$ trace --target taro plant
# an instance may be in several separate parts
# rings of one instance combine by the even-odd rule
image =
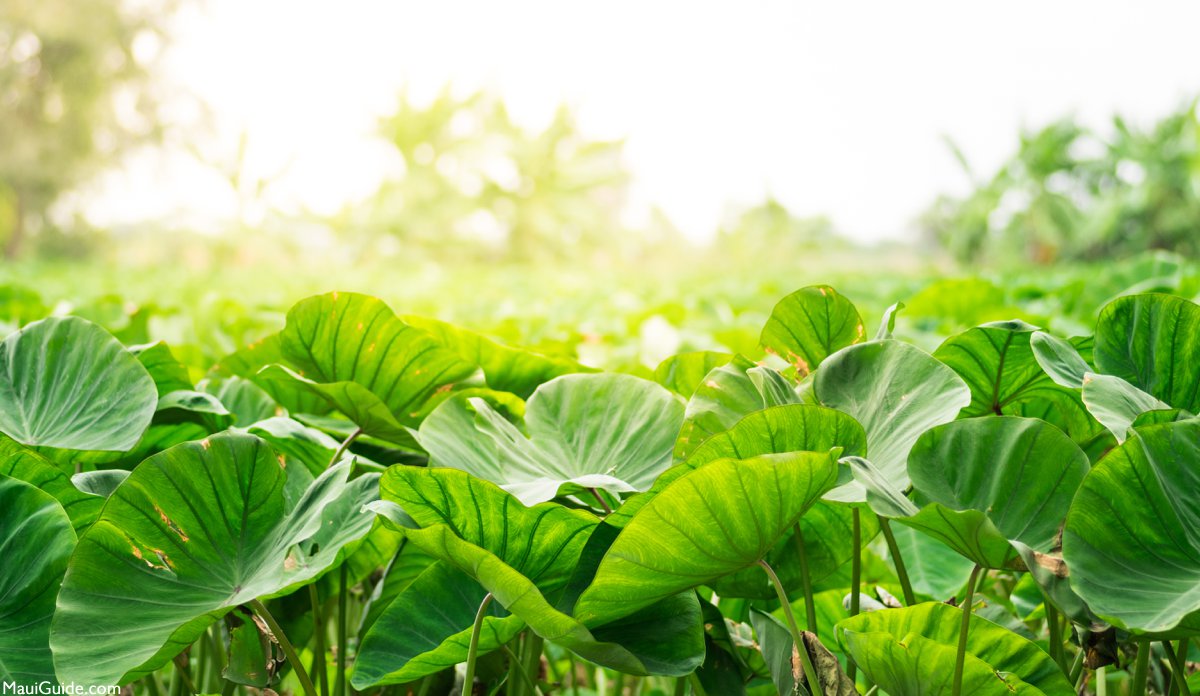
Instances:
[[[120,685],[146,695],[294,693],[308,696],[486,694],[747,694],[1196,694],[1200,594],[1200,308],[1183,297],[1147,293],[1119,297],[1100,309],[1094,335],[1065,338],[1013,317],[949,335],[931,353],[904,340],[903,304],[888,306],[873,338],[851,299],[826,285],[789,293],[767,315],[754,347],[684,352],[637,374],[598,371],[568,356],[534,353],[434,319],[398,315],[377,297],[341,292],[307,298],[290,309],[278,332],[241,347],[209,367],[185,363],[186,347],[151,341],[129,346],[84,317],[25,317],[0,349],[0,682]]]

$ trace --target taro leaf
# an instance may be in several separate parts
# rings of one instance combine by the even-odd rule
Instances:
[[[1056,383],[1062,386],[1078,389],[1082,388],[1085,375],[1094,371],[1070,342],[1041,331],[1035,331],[1030,338],[1031,348],[1037,361],[1045,373]]]
[[[836,628],[838,641],[868,678],[890,695],[950,693],[962,617],[961,609],[940,603],[929,602],[906,608],[890,609],[862,614],[839,622]],[[1012,693],[1054,696],[1073,696],[1074,690],[1050,656],[1035,644],[985,619],[972,614],[969,621],[962,693],[1008,696]]]
[[[862,318],[852,303],[829,286],[820,285],[803,288],[785,297],[776,304],[762,331],[760,343],[767,351],[778,355],[794,367],[798,377],[802,378],[817,368],[826,357],[842,348],[864,340],[865,332]]]
[[[82,472],[71,477],[70,481],[79,491],[103,498],[108,498],[112,493],[129,475],[130,471],[119,469],[109,469],[86,472]],[[97,506],[95,515],[99,515],[99,506]]]
[[[129,349],[138,359],[146,369],[154,381],[160,398],[172,391],[191,390],[194,386],[186,367],[175,357],[167,344],[160,341],[149,345],[135,346]]]
[[[795,643],[787,627],[774,616],[751,608],[750,617],[763,655],[770,669],[772,679],[779,694],[798,694],[812,693],[811,689],[806,688],[808,684]],[[802,634],[806,649],[817,673],[820,689],[815,692],[833,696],[852,696],[858,693],[853,682],[842,669],[837,659],[814,634],[804,630]]]
[[[1195,412],[1200,411],[1200,306],[1183,298],[1159,294],[1144,294],[1118,298],[1102,309],[1097,325],[1094,358],[1099,372],[1122,378],[1173,407]]]
[[[236,376],[206,382],[204,389],[215,396],[233,416],[235,424],[243,427],[270,418],[283,415],[283,409],[259,386],[250,380]]]
[[[153,417],[157,396],[154,382],[141,363],[114,338],[97,325],[76,317],[44,319],[30,324],[7,337],[0,345],[0,430],[22,444],[81,450],[125,451],[133,447]]]
[[[47,681],[57,683],[49,643],[51,621],[55,608],[54,601],[76,539],[70,519],[55,499],[30,483],[0,474],[0,558],[4,559],[0,567],[0,683],[28,686]]]
[[[295,460],[302,464],[315,476],[328,467],[340,444],[326,433],[286,417],[274,417],[251,424],[246,431],[267,441],[278,455],[283,456],[286,460]]]
[[[473,622],[487,591],[470,576],[447,563],[439,561],[432,564],[400,591],[382,611],[365,635],[357,654],[352,681],[355,688],[408,682],[443,670],[466,661]],[[504,645],[524,628],[525,622],[494,602],[487,608],[478,647],[482,654]],[[401,577],[391,578],[386,582],[400,581]]]
[[[706,464],[675,479],[634,514],[603,557],[593,583],[583,592],[574,611],[585,623],[649,605],[687,589],[712,582],[758,562],[801,517],[837,480],[837,450],[822,453],[804,452],[765,455],[744,460],[722,459]]]
[[[104,501],[89,491],[77,488],[63,471],[40,454],[22,447],[10,439],[0,436],[0,475],[8,476],[31,484],[54,497],[65,510],[76,533],[80,533],[97,519]]]
[[[657,366],[654,376],[656,382],[685,398],[690,398],[711,370],[731,362],[734,356],[727,353],[708,351],[696,351],[683,353],[669,357]]]
[[[390,520],[405,527],[408,543],[470,575],[497,599],[500,605],[526,622],[535,633],[594,662],[629,674],[681,676],[692,672],[703,660],[703,637],[699,606],[694,593],[681,593],[638,612],[631,606],[587,625],[567,614],[575,600],[575,584],[585,584],[591,575],[593,553],[584,554],[599,521],[588,513],[545,502],[529,509],[495,485],[454,469],[393,466],[385,473],[381,486],[385,504],[399,502],[411,521],[389,515]],[[602,553],[612,536],[607,533],[596,538],[596,553]]]
[[[417,424],[426,401],[438,390],[448,387],[475,372],[476,367],[426,333],[403,322],[379,299],[362,294],[336,292],[304,299],[289,310],[286,325],[280,335],[280,350],[290,369],[282,371],[314,393],[318,393],[370,435],[401,443],[410,442],[404,426]],[[274,379],[285,379],[279,368],[259,374]]]
[[[1018,565],[1019,551],[1008,542],[1016,541],[1038,552],[1050,551],[1074,494],[1090,467],[1086,456],[1062,431],[1041,420],[1007,416],[961,420],[933,428],[920,437],[909,455],[909,473],[920,500],[929,502],[915,515],[897,520],[935,537],[979,565],[991,568],[1010,568]]]
[[[721,458],[744,459],[760,455],[799,451],[825,452],[840,446],[846,455],[866,454],[866,438],[864,431],[851,417],[839,411],[818,406],[793,404],[774,407],[752,413],[740,420],[729,430],[712,436],[692,454],[685,464],[693,469]],[[845,505],[818,502],[799,522],[803,536],[811,580],[815,583],[831,575],[852,558],[852,510]],[[721,596],[771,599],[776,594],[760,567],[749,567],[717,581],[713,589]],[[788,530],[766,558],[789,590],[802,587],[802,575],[792,530]],[[862,540],[869,540],[877,531],[873,515],[863,518]]]
[[[852,415],[865,428],[871,460],[890,484],[902,491],[909,484],[906,466],[909,450],[923,432],[934,426],[951,421],[970,403],[971,390],[952,369],[914,346],[886,339],[855,345],[831,355],[815,374],[814,391],[820,403]],[[837,499],[861,501],[865,495],[848,487]]]
[[[433,465],[460,469],[501,486],[527,505],[552,499],[574,487],[604,489],[616,495],[648,489],[660,473],[670,466],[672,445],[683,419],[683,406],[677,397],[655,383],[628,375],[612,374],[589,374],[561,376],[539,387],[526,405],[524,422],[528,437],[480,398],[446,400],[422,423],[418,440],[430,454]]]
[[[696,670],[695,675],[705,693],[726,696],[745,696],[748,668],[736,653],[736,649],[725,618],[717,607],[707,601],[701,600],[701,608],[705,626],[705,656],[703,664]]]
[[[1200,629],[1200,508],[1196,504],[1196,491],[1200,489],[1200,419],[1144,427],[1098,462],[1084,480],[1071,504],[1063,535],[1063,555],[1070,572],[1070,584],[1097,615],[1121,627],[1148,632]]]
[[[898,313],[905,308],[904,302],[898,302],[889,306],[885,311],[875,338],[875,340],[883,340],[893,338],[896,320]]]
[[[800,396],[790,389],[762,389],[763,384],[789,384],[786,379],[770,368],[757,366],[751,361],[739,355],[729,362],[710,371],[688,401],[684,421],[674,448],[674,455],[677,460],[687,459],[695,449],[714,434],[727,430],[748,414],[768,407],[801,402]],[[759,375],[757,380],[752,377],[752,372]]]
[[[1140,415],[1147,412],[1169,409],[1169,405],[1139,389],[1120,377],[1088,373],[1084,377],[1082,389],[1082,398],[1092,416],[1107,428],[1119,443],[1124,442],[1129,430]]]
[[[971,403],[961,412],[960,417],[994,414],[1036,417],[1051,422],[1070,434],[1077,441],[1085,441],[1097,433],[1099,428],[1089,417],[1078,392],[1059,385],[1042,369],[1031,345],[1031,337],[1037,328],[1018,320],[981,325],[947,339],[933,354],[962,377],[971,390]]]
[[[1096,374],[1071,343],[1041,332],[1035,332],[1032,339],[1033,350],[1037,361],[1046,374],[1059,385],[1082,390],[1081,399],[1089,413],[1115,437],[1118,443],[1123,442],[1129,429],[1141,414],[1149,411],[1167,409],[1171,407],[1120,377]]]
[[[279,335],[273,334],[222,358],[208,373],[209,377],[221,379],[236,376],[252,381],[266,392],[281,407],[290,413],[325,414],[332,408],[328,401],[319,394],[312,392],[303,383],[288,379],[271,379],[258,374],[266,367],[283,361]]]
[[[361,506],[377,497],[377,476],[369,475],[347,482],[351,467],[348,460],[328,470],[289,506],[284,471],[265,442],[247,434],[223,433],[204,440],[179,445],[143,461],[112,494],[95,524],[81,537],[58,598],[51,641],[59,680],[89,684],[124,684],[164,664],[233,607],[256,598],[282,594],[320,575],[338,560],[343,547],[369,531],[374,516],[360,513]]]
[[[597,371],[568,358],[547,356],[498,343],[480,334],[434,319],[406,315],[403,320],[412,326],[425,331],[456,353],[465,361],[482,368],[488,387],[494,390],[512,393],[524,399],[528,398],[539,385],[565,374]]]

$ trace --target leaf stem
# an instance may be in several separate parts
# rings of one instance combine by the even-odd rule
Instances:
[[[339,446],[332,457],[328,468],[336,464],[349,447],[363,432],[362,427],[357,427]]]
[[[1147,693],[1148,671],[1151,648],[1151,644],[1149,640],[1143,638],[1136,641],[1137,645],[1137,652],[1130,694],[1133,696],[1146,696]]]
[[[823,695],[824,691],[795,618],[792,608],[787,596],[785,588],[775,572],[765,559],[761,559],[757,562],[764,570],[773,585],[784,612],[785,617],[794,642],[794,653],[800,657],[809,687],[809,692],[815,696]]]
[[[1072,684],[1076,685],[1078,692],[1078,686],[1083,670],[1083,664],[1086,653],[1086,648],[1081,646],[1073,661],[1072,665],[1068,674],[1068,681]]]
[[[287,660],[291,665],[307,696],[316,696],[317,693],[309,676],[298,657],[295,650],[290,641],[262,601],[255,599],[249,602],[255,613],[259,615],[265,622],[282,649]]]
[[[1049,636],[1049,654],[1051,658],[1065,674],[1069,673],[1065,663],[1063,651],[1061,628],[1058,619],[1058,611],[1043,593],[1045,615]]]
[[[336,629],[337,635],[336,675],[335,673],[334,696],[343,696],[346,691],[346,677],[348,646],[348,596],[349,592],[348,583],[348,570],[347,565],[344,560],[339,570],[338,616]]]
[[[314,629],[314,652],[312,666],[312,671],[316,673],[320,686],[322,696],[329,696],[329,687],[326,663],[326,626],[315,583],[309,583],[308,588],[309,596],[312,609]]]
[[[1178,640],[1179,649],[1177,654],[1168,641],[1164,640],[1162,644],[1172,668],[1172,690],[1178,688],[1182,696],[1192,696],[1187,681],[1186,663],[1187,643],[1187,638]]]
[[[877,515],[881,530],[883,534],[899,581],[901,586],[906,606],[915,606],[916,600],[906,568],[897,543],[889,522],[885,517]]]
[[[852,540],[853,550],[851,576],[852,591],[851,592],[849,612],[851,617],[856,616],[860,611],[861,578],[861,565],[862,549],[860,509],[856,506],[852,508]],[[851,661],[847,667],[847,675],[852,684],[856,683],[856,665]]]
[[[520,674],[526,685],[532,689],[532,693],[538,696],[543,695],[535,682],[524,669],[518,668],[510,669],[508,680],[512,681],[514,673]],[[517,665],[521,664],[521,658],[512,649],[509,645],[506,644],[501,646],[502,649],[510,659],[510,665]],[[511,683],[508,688],[512,689],[516,693],[515,689]]]
[[[952,692],[953,696],[961,696],[966,647],[975,589],[979,574],[982,569],[980,565],[975,565],[971,572],[964,601],[961,606],[962,614],[954,671]]]
[[[800,565],[804,596],[806,616],[806,629],[818,636],[817,629],[815,599],[811,579],[803,533],[800,524],[796,523],[793,529],[793,536]]]
[[[604,499],[603,497],[595,487],[593,487],[588,489],[590,492],[598,502],[607,515],[612,513],[612,509]]]
[[[489,592],[482,601],[475,617],[469,643],[465,677],[462,690],[462,696],[472,696],[476,662],[478,654],[478,646],[484,618],[488,607],[493,599],[493,595]]]

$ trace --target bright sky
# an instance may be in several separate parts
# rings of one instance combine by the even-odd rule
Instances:
[[[1200,93],[1200,3],[1189,1],[1040,1],[681,2],[651,0],[462,2],[205,0],[181,15],[166,60],[166,77],[208,103],[214,128],[204,154],[211,161],[232,160],[240,133],[247,133],[252,172],[280,176],[267,195],[272,207],[328,212],[369,192],[396,164],[388,147],[374,138],[375,119],[391,110],[401,87],[428,98],[448,82],[463,90],[488,87],[505,97],[516,119],[533,127],[547,122],[560,101],[575,107],[586,135],[627,138],[627,165],[634,175],[634,220],[657,203],[686,234],[699,240],[711,235],[730,207],[758,202],[770,192],[799,214],[828,214],[845,233],[864,241],[905,236],[913,219],[939,192],[964,190],[966,180],[941,139],[953,137],[978,169],[989,172],[1015,147],[1018,131],[1072,112],[1099,126],[1115,110],[1145,122]],[[93,218],[109,224],[155,217],[171,223],[216,227],[236,211],[236,199],[214,173],[176,150],[140,159],[107,180],[91,208]],[[179,98],[176,113],[188,115],[188,100]]]

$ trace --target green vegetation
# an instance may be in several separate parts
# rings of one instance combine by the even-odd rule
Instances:
[[[15,328],[0,346],[0,542],[11,560],[0,571],[0,677],[8,681],[131,685],[136,693],[229,693],[266,688],[318,696],[358,693],[968,694],[1191,693],[1200,607],[1200,522],[1194,506],[1200,454],[1200,323],[1195,266],[1159,255],[1125,265],[1109,278],[1125,288],[1059,278],[1056,291],[949,279],[868,305],[821,284],[734,316],[705,316],[704,303],[642,310],[680,333],[702,334],[702,351],[679,340],[655,369],[645,363],[643,321],[597,339],[610,350],[595,368],[580,360],[591,338],[525,348],[431,318],[397,314],[379,298],[344,291],[311,296],[280,315],[250,311],[230,299],[185,340],[162,342],[179,310],[106,298],[54,315],[35,291],[7,285],[2,318]]]

